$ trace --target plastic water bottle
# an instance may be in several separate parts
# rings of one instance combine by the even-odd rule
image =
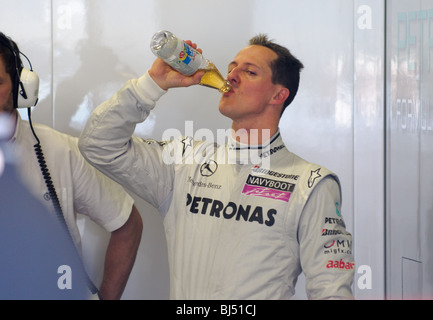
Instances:
[[[225,80],[212,62],[204,58],[202,54],[187,44],[182,40],[178,38],[172,33],[168,31],[158,31],[152,38],[150,46],[152,51],[155,55],[163,60],[173,68],[185,75],[189,76],[200,70],[204,70],[206,71],[200,82],[201,85],[217,89],[223,93],[230,91],[231,87],[229,82]]]

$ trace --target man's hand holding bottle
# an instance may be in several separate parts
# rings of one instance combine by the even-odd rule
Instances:
[[[160,58],[157,58],[149,71],[149,73],[152,78],[158,85],[161,89],[167,90],[171,88],[180,87],[188,87],[188,86],[200,84],[200,81],[205,72],[204,70],[199,70],[191,76],[186,76],[174,69]],[[197,44],[191,42],[190,40],[186,40],[185,42],[201,53],[203,53],[201,49],[197,47]]]

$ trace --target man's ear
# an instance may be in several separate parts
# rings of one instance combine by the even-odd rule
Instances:
[[[288,89],[284,87],[280,87],[272,99],[271,104],[280,105],[280,104],[284,104],[285,100],[289,97],[290,92],[289,89]]]

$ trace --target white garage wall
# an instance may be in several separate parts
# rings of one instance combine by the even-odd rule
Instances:
[[[431,228],[433,219],[433,172],[432,168],[433,142],[433,0],[415,0],[413,1],[391,1],[388,6],[387,35],[388,58],[387,73],[387,159],[386,163],[387,173],[386,187],[387,219],[387,266],[386,270],[387,296],[392,299],[433,299],[433,259],[432,250],[433,240]]]

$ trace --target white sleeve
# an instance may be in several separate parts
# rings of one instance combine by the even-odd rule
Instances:
[[[99,225],[109,232],[111,232],[123,226],[128,219],[134,202],[131,196],[118,184],[100,172],[92,166],[80,155],[77,147],[75,146],[70,154],[73,172],[72,177],[73,181],[72,185],[74,196],[74,207],[76,211],[87,216]],[[69,223],[75,222],[75,216],[73,220]]]
[[[306,279],[306,289],[309,299],[353,299],[351,286],[353,280],[355,267],[352,252],[352,236],[346,230],[344,221],[341,212],[341,198],[339,185],[333,177],[328,176],[317,185],[311,194],[303,210],[298,229],[298,239],[300,246],[301,265]]]
[[[97,165],[102,165],[113,161],[127,152],[129,142],[137,124],[144,121],[154,107],[156,102],[166,91],[162,90],[151,78],[148,72],[139,79],[129,80],[125,85],[108,100],[97,107],[90,116],[81,134],[79,141],[79,147],[84,156],[93,163]]]
[[[161,89],[151,78],[148,72],[140,78],[128,81],[114,96],[96,108],[90,117],[80,136],[79,145],[80,151],[87,160],[108,176],[158,208],[162,205],[170,194],[172,187],[174,170],[172,166],[164,165],[162,158],[163,145],[156,143],[151,143],[132,136],[137,123],[144,121],[154,107],[156,102],[166,91]]]

